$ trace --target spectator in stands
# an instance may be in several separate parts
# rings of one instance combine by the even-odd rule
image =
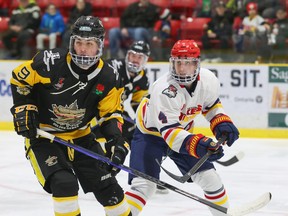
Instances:
[[[215,15],[216,14],[215,7],[218,5],[219,1],[220,0],[195,0],[196,2],[196,7],[192,15],[192,17],[204,17],[209,18]],[[237,0],[222,0],[227,9],[232,10],[231,6],[235,4]]]
[[[248,15],[244,17],[242,23],[233,36],[233,41],[235,46],[236,52],[240,54],[237,60],[239,62],[245,61],[246,62],[253,62],[258,63],[263,61],[269,59],[270,55],[268,44],[268,39],[267,35],[270,30],[269,24],[265,22],[264,18],[258,14],[257,10],[258,10],[257,4],[251,1],[246,7]],[[256,53],[256,59],[255,56],[255,51]],[[243,55],[245,51],[245,56]]]
[[[31,57],[31,49],[28,44],[29,40],[34,37],[35,32],[38,28],[41,20],[40,9],[37,4],[28,2],[30,0],[19,0],[19,6],[13,10],[10,18],[9,25],[9,29],[5,32],[4,32],[2,40],[10,55],[6,58],[28,59],[32,58]],[[14,38],[16,38],[16,42],[13,41]],[[16,47],[13,46],[15,43]]]
[[[11,4],[11,0],[0,0],[0,17],[5,17],[9,16],[9,9]]]
[[[109,34],[109,38],[110,52],[111,58],[116,58],[120,57],[119,54],[120,45],[128,39],[135,41],[141,40],[146,42],[146,43],[150,44],[151,37],[154,25],[159,18],[160,8],[156,5],[149,2],[149,0],[142,0],[132,3],[126,8],[121,16],[120,21],[120,27],[110,29]]]
[[[160,15],[160,20],[156,22],[156,23],[153,30],[152,45],[155,48],[157,47],[158,48],[153,50],[153,56],[155,59],[156,60],[163,60],[168,58],[164,56],[165,52],[165,47],[164,49],[165,43],[166,41],[171,38],[171,22],[172,16],[171,11],[167,8],[165,8]]]
[[[281,0],[231,0],[229,1],[234,1],[235,5],[237,8],[237,16],[239,16],[242,18],[243,18],[248,15],[246,9],[247,5],[252,2],[257,3],[258,7],[258,14],[264,18],[265,19],[274,19],[276,15],[276,12],[277,8],[282,7],[284,6],[282,2],[284,2]]]
[[[71,29],[76,20],[81,16],[85,16],[92,15],[92,4],[84,0],[77,0],[76,5],[72,8],[67,21],[65,31],[62,38],[62,47],[64,47],[68,49],[69,45],[70,36],[71,32]]]
[[[167,8],[165,8],[160,15],[160,22],[157,22],[154,27],[154,33],[155,33],[153,37],[153,41],[156,41],[170,38],[171,34],[171,23],[172,15],[169,9]]]
[[[277,9],[276,14],[276,20],[273,22],[270,36],[269,40],[269,44],[272,48],[272,62],[275,63],[288,63],[287,50],[287,42],[286,42],[288,38],[288,20],[287,15],[286,8],[282,7]]]
[[[282,0],[259,0],[257,1],[258,7],[258,13],[265,19],[272,19],[276,17],[276,13],[277,9],[278,8],[282,6]]]
[[[226,8],[224,1],[220,1],[215,5],[215,9],[216,13],[208,24],[204,31],[204,35],[202,37],[203,50],[205,54],[204,54],[207,59],[212,59],[219,62],[224,60],[226,58],[224,52],[231,46],[229,45],[232,35],[233,16],[231,12],[227,11]],[[220,53],[218,49],[216,53],[212,52],[213,44],[210,42],[215,39],[220,41]]]
[[[65,25],[63,17],[54,4],[53,5],[52,3],[47,6],[45,14],[42,17],[40,26],[39,31],[36,37],[36,46],[38,51],[40,51],[44,49],[44,43],[48,38],[49,44],[49,49],[52,49],[56,47],[57,39],[57,37],[61,36],[65,29]]]
[[[212,0],[196,0],[196,7],[194,11],[193,12],[192,17],[211,17],[212,13]]]

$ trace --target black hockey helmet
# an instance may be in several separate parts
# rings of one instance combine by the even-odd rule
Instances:
[[[80,37],[95,37],[100,39],[103,40],[105,35],[105,30],[103,26],[102,22],[98,17],[88,16],[82,16],[77,19],[72,28],[71,36],[76,35]]]
[[[94,64],[98,62],[99,58],[102,56],[104,45],[105,30],[100,19],[98,17],[88,16],[82,16],[77,19],[72,28],[71,36],[70,37],[69,52],[71,55],[73,62],[81,68],[86,69],[90,67]],[[92,56],[88,56],[78,55],[75,50],[74,47],[74,43],[76,39],[83,40],[95,40],[98,45],[98,49],[96,55]]]
[[[142,53],[148,57],[150,56],[150,52],[151,53],[149,44],[143,41],[137,41],[135,42],[131,45],[131,46],[129,50],[132,50],[138,53]]]
[[[133,73],[138,73],[142,70],[143,70],[147,62],[151,52],[150,53],[150,48],[149,44],[143,41],[135,41],[130,47],[127,52],[125,61],[126,63],[126,70]],[[129,60],[129,56],[131,53],[143,55],[143,60],[142,62],[138,64],[134,63]]]

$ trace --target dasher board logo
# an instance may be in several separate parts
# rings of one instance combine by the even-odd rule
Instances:
[[[282,86],[282,88],[281,88],[278,86],[274,86],[273,89],[272,96],[271,107],[274,108],[287,109],[288,107],[288,87],[286,88]]]
[[[269,82],[276,83],[287,83],[288,85],[288,67],[282,66],[284,67],[281,66],[277,67],[269,67]]]
[[[288,113],[269,113],[268,118],[268,126],[271,127],[275,127],[288,128]]]

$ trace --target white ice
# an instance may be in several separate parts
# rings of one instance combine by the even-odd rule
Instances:
[[[249,215],[260,216],[288,216],[288,139],[255,139],[241,138],[230,148],[225,146],[225,155],[222,160],[228,159],[235,154],[241,151],[245,153],[244,158],[240,161],[232,166],[226,167],[216,164],[215,165],[224,183],[229,196],[231,207],[237,207],[255,199],[266,192],[272,192],[272,199],[268,205]],[[23,138],[19,136],[14,132],[8,131],[0,131],[0,215],[7,216],[53,216],[52,202],[49,194],[45,193],[36,180],[29,162],[25,157]],[[147,204],[142,213],[143,216],[185,216],[189,215],[198,216],[209,216],[210,214],[206,206],[196,201],[183,196],[170,190],[168,194],[156,194]],[[83,216],[96,216],[105,215],[102,207],[94,198],[92,194],[84,194],[80,189],[79,199],[81,211]],[[161,174],[161,180],[166,182],[195,195],[202,197],[202,192],[197,185],[189,183],[181,184],[172,179],[163,172]],[[123,171],[118,174],[118,180],[125,190],[128,189],[127,180],[127,174]],[[168,158],[163,162],[163,166],[176,174],[180,174],[173,164]]]

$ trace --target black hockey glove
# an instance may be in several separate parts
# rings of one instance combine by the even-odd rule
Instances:
[[[188,151],[189,155],[199,158],[203,157],[208,151],[212,151],[214,153],[212,154],[211,154],[208,160],[210,161],[214,161],[218,160],[224,156],[223,148],[221,145],[219,146],[210,138],[206,137],[201,134],[195,134],[190,138],[186,144],[186,150]]]
[[[123,137],[120,137],[116,140],[112,140],[108,141],[105,145],[106,151],[106,156],[110,158],[113,163],[119,165],[119,164],[123,164],[127,155],[129,151],[129,144],[125,141]],[[112,166],[113,165],[106,166],[108,171],[111,172],[112,176],[116,176],[120,171],[121,170],[117,168]]]
[[[24,104],[26,105],[14,106],[10,110],[13,116],[14,128],[18,135],[21,135],[27,138],[32,139],[30,138],[35,138],[37,134],[37,128],[39,128],[38,114],[38,110],[36,106],[32,104]]]

